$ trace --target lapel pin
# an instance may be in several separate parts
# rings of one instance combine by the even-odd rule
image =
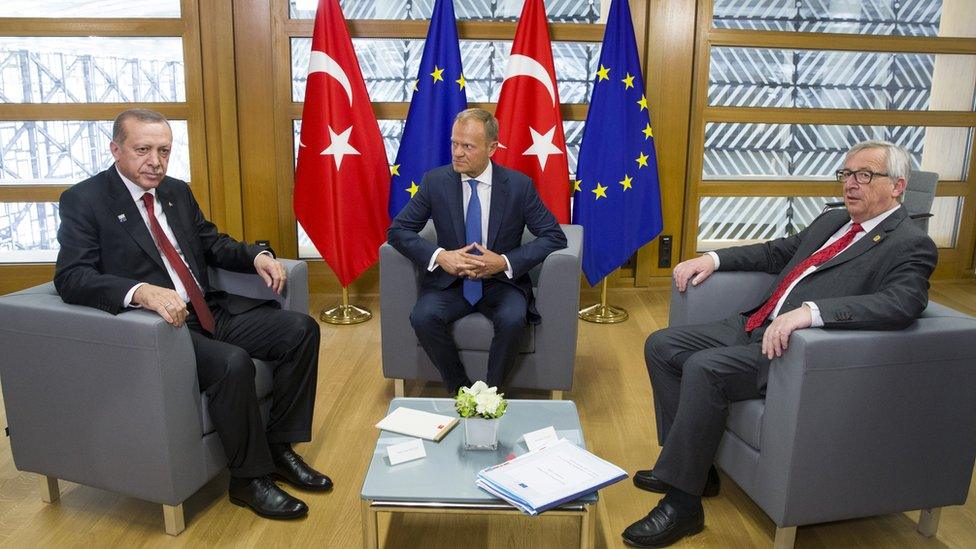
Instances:
[[[168,206],[173,207],[173,203],[171,202],[167,202]]]
[[[880,235],[876,235],[873,237],[873,241],[875,242],[879,242],[881,238],[881,236]]]
[[[121,223],[127,222],[126,221],[127,219],[125,214],[119,214],[117,217],[118,221]]]

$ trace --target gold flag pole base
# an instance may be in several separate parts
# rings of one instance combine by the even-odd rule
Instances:
[[[601,297],[600,303],[595,304],[585,307],[579,311],[579,318],[585,321],[593,323],[608,324],[620,323],[628,319],[629,315],[625,309],[607,305],[607,281],[605,277],[602,282]]]
[[[371,319],[373,315],[368,309],[349,304],[348,288],[342,288],[342,304],[331,309],[325,310],[320,313],[319,319],[327,324],[340,325],[349,325],[362,323]]]

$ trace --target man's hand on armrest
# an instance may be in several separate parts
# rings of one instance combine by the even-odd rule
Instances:
[[[676,288],[681,292],[686,291],[689,278],[692,285],[696,286],[709,277],[715,271],[716,267],[715,261],[708,255],[704,255],[699,257],[679,263],[673,270],[673,278]]]
[[[776,317],[763,334],[762,353],[771,360],[781,356],[787,350],[790,335],[794,331],[811,327],[812,320],[811,309],[806,304],[786,313],[781,314]]]
[[[283,265],[268,252],[261,252],[255,257],[254,262],[255,269],[257,273],[264,281],[267,286],[272,289],[275,293],[280,295],[284,289],[287,277],[286,270]]]
[[[178,327],[182,325],[188,314],[187,306],[177,292],[171,289],[148,284],[139,285],[132,299],[132,304],[154,311],[158,314],[167,322],[174,326]]]

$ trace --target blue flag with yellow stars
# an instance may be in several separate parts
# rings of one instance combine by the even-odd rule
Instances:
[[[613,0],[607,21],[598,70],[593,89],[579,153],[574,193],[573,222],[584,227],[583,270],[590,285],[594,286],[610,273],[622,265],[641,247],[659,234],[663,226],[658,173],[653,135],[629,7],[627,0]]]
[[[434,9],[400,145],[395,162],[391,168],[391,189],[389,195],[389,213],[391,218],[395,217],[417,191],[426,171],[451,162],[450,135],[455,116],[467,107],[465,88],[466,84],[462,71],[455,17],[452,0],[437,0]]]

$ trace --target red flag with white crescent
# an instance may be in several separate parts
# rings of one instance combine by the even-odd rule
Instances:
[[[570,183],[565,141],[553,60],[543,0],[526,0],[519,21],[496,111],[500,126],[499,147],[493,157],[499,163],[524,173],[532,178],[543,201],[560,223],[570,223]]]
[[[338,0],[320,0],[314,26],[295,179],[294,208],[297,218],[324,259],[336,274],[342,286],[346,287],[377,260],[379,247],[385,240],[385,233],[390,221],[387,212],[390,175],[383,141]]]

